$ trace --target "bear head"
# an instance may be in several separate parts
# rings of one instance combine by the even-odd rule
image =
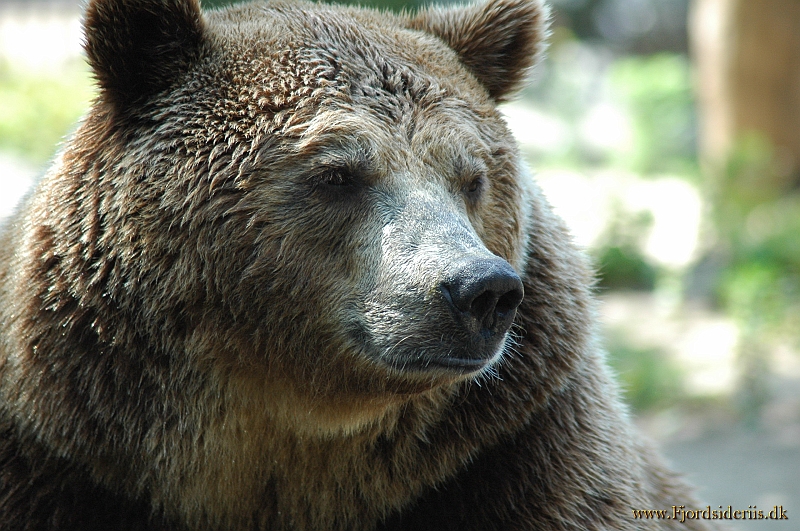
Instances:
[[[93,160],[91,191],[103,190],[91,248],[104,258],[92,282],[140,329],[148,344],[179,347],[187,355],[253,382],[269,382],[280,396],[311,397],[322,403],[389,401],[468,377],[488,374],[513,341],[511,325],[520,300],[530,228],[528,186],[514,141],[495,105],[514,92],[541,51],[548,13],[538,1],[493,0],[483,5],[425,10],[414,16],[293,2],[255,3],[203,15],[196,1],[96,0],[88,5],[85,48],[102,91],[81,133],[80,152],[67,150],[65,160]]]

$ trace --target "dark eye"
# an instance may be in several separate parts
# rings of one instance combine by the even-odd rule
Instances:
[[[312,177],[313,189],[323,198],[330,200],[345,200],[357,194],[361,187],[362,180],[359,173],[353,171],[349,168],[344,166],[341,167],[337,166],[322,169]]]
[[[480,198],[481,195],[485,186],[485,178],[482,176],[475,176],[464,185],[463,189],[464,193],[470,200],[475,201]]]
[[[319,182],[327,186],[334,187],[342,187],[353,186],[355,183],[355,178],[353,174],[345,168],[332,168],[324,171],[318,176]]]

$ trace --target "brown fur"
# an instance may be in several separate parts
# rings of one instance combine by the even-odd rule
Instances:
[[[86,49],[102,91],[85,120],[3,233],[0,260],[0,528],[20,530],[155,529],[168,530],[352,530],[389,529],[532,530],[669,528],[670,521],[634,521],[630,509],[692,505],[684,487],[634,435],[594,342],[591,273],[521,165],[514,142],[494,105],[517,88],[542,46],[547,12],[537,0],[491,0],[485,5],[424,11],[412,17],[360,9],[287,2],[255,3],[201,15],[196,0],[92,0],[86,15]],[[502,256],[522,275],[525,293],[511,336],[485,369],[467,374],[430,368],[430,363],[470,351],[436,287],[454,266],[450,256]]]

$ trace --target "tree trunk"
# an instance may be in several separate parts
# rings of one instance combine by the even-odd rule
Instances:
[[[705,162],[716,166],[727,160],[741,135],[753,132],[761,134],[771,143],[787,177],[800,184],[800,0],[694,0],[690,28],[695,66],[701,124],[700,139],[701,156]]]

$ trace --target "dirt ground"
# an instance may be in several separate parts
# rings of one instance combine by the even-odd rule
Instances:
[[[698,497],[714,509],[731,507],[739,510],[751,508],[763,510],[766,515],[777,505],[783,509],[789,520],[744,520],[725,522],[732,529],[754,531],[763,529],[800,530],[800,455],[797,442],[781,441],[768,432],[750,432],[739,428],[729,432],[704,436],[693,440],[668,443],[662,448],[676,468],[685,474],[698,488]]]

